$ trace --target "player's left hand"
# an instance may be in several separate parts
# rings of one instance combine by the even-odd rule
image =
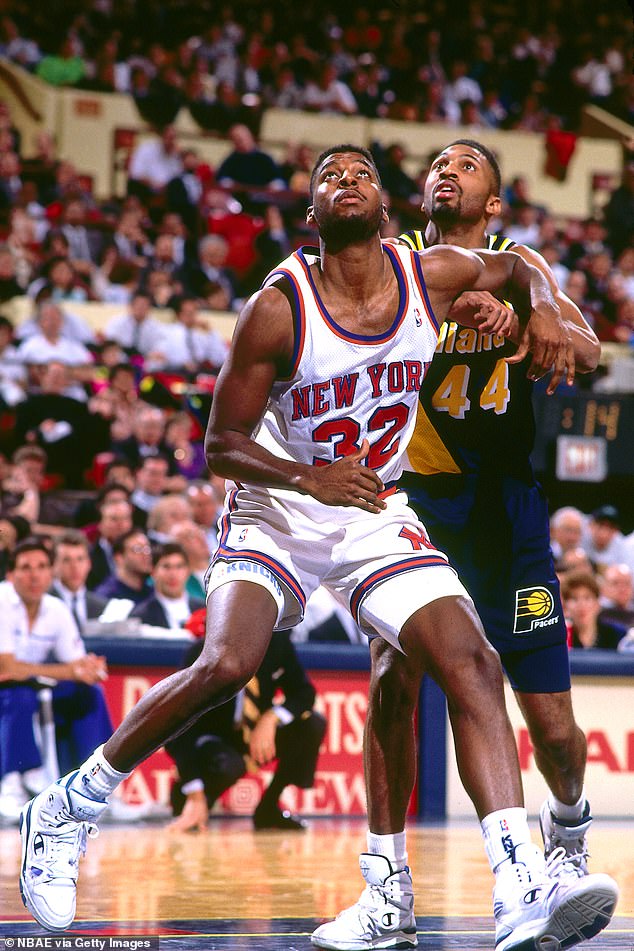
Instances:
[[[546,391],[550,396],[555,391],[564,377],[568,385],[573,385],[575,374],[575,355],[570,331],[562,319],[558,308],[544,304],[533,309],[523,333],[516,353],[511,357],[506,358],[506,362],[510,364],[520,363],[530,350],[532,354],[532,361],[527,374],[529,379],[538,380],[552,369],[554,373]]]

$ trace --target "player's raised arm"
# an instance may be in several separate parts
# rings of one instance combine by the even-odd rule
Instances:
[[[515,245],[512,250],[528,263],[538,268],[548,281],[556,301],[561,311],[561,317],[570,333],[572,345],[574,350],[576,370],[581,373],[588,373],[596,369],[600,358],[601,348],[598,338],[575,303],[560,289],[551,268],[543,256],[535,250],[523,245]],[[553,391],[552,384],[548,389],[548,393]]]
[[[319,468],[278,457],[254,441],[253,435],[263,417],[275,379],[289,375],[293,345],[293,325],[290,307],[284,295],[275,288],[265,288],[250,298],[239,317],[229,355],[218,378],[205,438],[205,453],[208,466],[216,474],[237,481],[288,489],[312,496],[326,504],[353,506],[377,513],[386,505],[377,497],[384,487],[379,477],[362,463],[369,449],[366,439],[356,453],[327,466]]]

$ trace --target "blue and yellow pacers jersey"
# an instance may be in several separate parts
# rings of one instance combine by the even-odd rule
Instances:
[[[534,443],[535,425],[531,398],[532,384],[526,377],[527,366],[525,361],[518,365],[508,365],[504,359],[515,352],[516,346],[501,336],[479,332],[447,321],[442,327],[434,357],[425,377],[420,393],[415,430],[408,449],[410,469],[424,476],[444,473],[463,474],[488,470],[525,477],[530,473],[529,457]],[[414,250],[424,250],[426,246],[423,231],[409,231],[399,238]],[[510,250],[515,243],[502,235],[488,235],[488,250]]]

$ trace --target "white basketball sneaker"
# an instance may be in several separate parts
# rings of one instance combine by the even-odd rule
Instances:
[[[374,949],[411,949],[417,945],[416,922],[413,907],[414,903],[413,886],[409,868],[394,871],[391,863],[385,856],[362,853],[359,861],[361,872],[367,884],[358,902],[338,915],[336,919],[322,925],[312,934],[311,941],[314,946],[332,951],[366,951]]]
[[[20,818],[20,830],[22,841],[22,862],[20,880],[20,890],[25,907],[43,927],[52,931],[65,930],[71,923],[75,915],[77,882],[79,858],[85,852],[87,838],[96,836],[98,832],[95,822],[109,803],[89,799],[68,786],[75,773],[48,787],[26,805]]]
[[[524,846],[517,849],[515,859],[504,863],[499,869],[494,890],[494,913],[496,924],[496,951],[558,951],[569,948],[594,936],[608,924],[614,912],[618,896],[617,884],[606,875],[591,875],[562,879],[551,877],[536,846]]]
[[[556,851],[563,848],[566,856],[564,861],[555,864],[554,871],[549,869],[549,875],[582,877],[588,874],[587,859],[588,855],[587,842],[587,833],[592,822],[592,818],[588,802],[581,819],[569,821],[559,819],[552,813],[547,800],[542,805],[539,818],[541,831],[544,844],[544,853],[547,860]]]

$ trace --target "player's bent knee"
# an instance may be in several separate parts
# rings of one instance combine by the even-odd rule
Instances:
[[[198,659],[188,670],[189,676],[189,686],[194,694],[200,697],[204,706],[205,698],[216,698],[220,696],[224,699],[229,699],[239,692],[247,683],[254,672],[242,659],[233,655],[211,658],[207,657],[203,654]]]

